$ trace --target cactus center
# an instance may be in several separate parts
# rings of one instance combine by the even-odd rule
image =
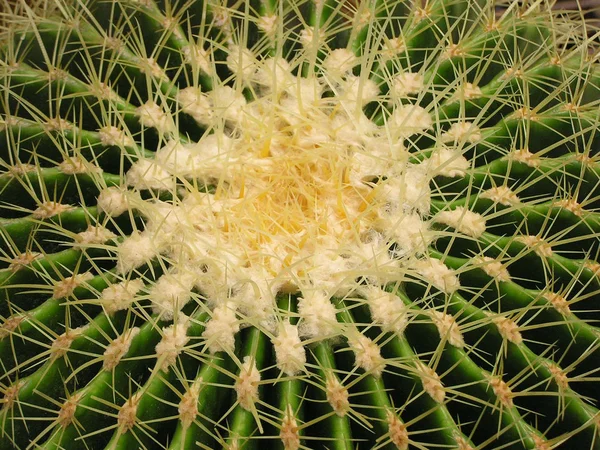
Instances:
[[[376,125],[363,113],[363,107],[378,97],[378,89],[372,81],[353,76],[345,59],[354,57],[335,51],[331,56],[336,64],[325,61],[321,73],[308,77],[294,75],[287,61],[273,57],[248,63],[228,60],[233,69],[240,66],[238,86],[220,86],[205,94],[199,87],[186,88],[177,96],[182,109],[209,129],[198,142],[183,142],[180,138],[169,137],[153,159],[140,159],[126,174],[130,197],[146,187],[175,190],[180,194],[170,201],[144,200],[139,208],[149,221],[142,236],[134,235],[135,245],[122,244],[119,256],[123,273],[160,253],[178,262],[177,281],[184,288],[162,289],[157,310],[171,316],[190,298],[183,291],[195,285],[213,304],[232,304],[250,317],[267,318],[273,311],[271,306],[276,293],[318,290],[324,299],[336,295],[344,295],[356,289],[358,273],[376,272],[378,276],[360,280],[379,286],[387,282],[386,274],[397,278],[401,266],[423,252],[428,244],[429,180],[435,175],[429,164],[410,163],[404,143],[409,136],[426,133],[433,121],[425,109],[412,105],[399,106],[386,125]],[[141,119],[167,131],[168,121],[156,105],[145,105]],[[250,101],[242,94],[245,87],[254,94]],[[139,250],[144,240],[153,251]],[[165,293],[173,300],[165,303]],[[217,291],[219,283],[226,287]]]

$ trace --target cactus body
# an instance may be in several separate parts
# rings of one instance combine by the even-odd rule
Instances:
[[[396,1],[274,1],[247,2],[132,0],[76,2],[53,0],[43,7],[8,6],[1,40],[0,229],[0,449],[70,449],[307,448],[600,449],[599,374],[600,196],[600,64],[577,13],[555,13],[546,2],[510,3],[501,13],[487,2],[433,0],[422,4]]]

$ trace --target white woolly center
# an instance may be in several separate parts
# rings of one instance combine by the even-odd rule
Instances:
[[[406,427],[400,420],[392,411],[388,411],[386,414],[389,431],[390,438],[391,442],[395,445],[398,450],[407,450],[409,445],[409,438],[408,433]]]
[[[300,429],[297,422],[291,407],[287,407],[286,411],[281,424],[279,436],[281,440],[285,450],[299,450],[301,442],[299,431]]]
[[[439,261],[431,261],[424,256],[437,231],[430,229],[431,179],[440,173],[460,175],[469,168],[465,158],[456,151],[444,147],[420,164],[411,163],[407,147],[415,134],[433,133],[433,116],[420,106],[393,102],[392,112],[383,125],[374,124],[361,108],[379,97],[379,86],[370,79],[351,73],[361,60],[347,48],[330,51],[317,71],[306,77],[296,76],[297,67],[278,56],[261,59],[229,37],[226,65],[236,78],[232,84],[215,86],[210,92],[202,92],[198,86],[187,87],[177,93],[177,107],[208,130],[198,142],[185,142],[176,136],[172,115],[151,100],[136,110],[143,125],[156,128],[164,139],[154,158],[139,158],[125,175],[125,187],[104,189],[97,200],[101,210],[114,217],[134,208],[144,218],[145,230],[134,232],[117,246],[117,271],[124,277],[159,257],[178,271],[169,271],[149,287],[147,294],[154,312],[169,320],[190,300],[193,290],[198,290],[213,313],[202,335],[210,352],[233,351],[235,333],[247,323],[258,324],[273,333],[277,319],[276,296],[281,293],[302,293],[298,306],[299,322],[297,329],[288,324],[275,339],[279,368],[290,375],[302,370],[306,359],[299,337],[318,340],[336,336],[342,331],[330,298],[348,296],[365,285],[378,288],[414,272],[448,293],[459,288],[457,277]],[[385,308],[402,313],[401,302],[373,300],[373,317],[389,330],[403,331],[405,318],[403,313],[395,321],[385,317]],[[421,75],[405,74],[397,79],[398,89],[411,93],[424,84]],[[259,24],[267,34],[280,22],[276,16],[264,16]],[[163,191],[177,195],[166,201],[140,193],[144,190]],[[106,142],[121,142],[116,129],[103,129]],[[401,40],[390,40],[395,52],[401,51]],[[232,32],[224,15],[223,33]],[[246,100],[244,88],[253,93],[253,100]],[[468,130],[473,136],[476,130],[469,124]],[[194,55],[191,47],[185,54]]]
[[[490,377],[489,383],[493,390],[495,395],[503,406],[509,408],[513,406],[513,394],[508,384],[498,377]]]
[[[119,245],[119,251],[117,263],[117,269],[119,273],[126,273],[144,264],[148,263],[158,254],[153,241],[152,236],[147,233],[133,233]]]
[[[77,338],[82,335],[85,330],[89,325],[89,323],[87,326],[70,329],[66,331],[55,339],[51,345],[50,352],[53,358],[59,358],[65,355],[68,351],[73,341]]]
[[[526,236],[518,236],[516,239],[534,250],[539,256],[544,257],[552,257],[553,253],[551,245],[541,238],[537,236],[528,235]]]

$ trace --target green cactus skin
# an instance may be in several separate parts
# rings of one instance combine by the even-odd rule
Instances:
[[[0,449],[337,449],[600,449],[600,209],[600,55],[580,12],[556,12],[547,1],[498,4],[468,0],[397,1],[265,0],[246,2],[152,0],[3,2],[0,68]]]

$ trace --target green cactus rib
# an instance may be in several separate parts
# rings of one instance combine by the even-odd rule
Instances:
[[[6,3],[0,42],[0,450],[249,449],[600,449],[600,338],[598,298],[600,294],[600,68],[596,29],[582,22],[582,11],[552,11],[550,2],[507,2],[501,15],[489,1],[452,1],[208,0],[48,1],[43,9],[22,0]]]

